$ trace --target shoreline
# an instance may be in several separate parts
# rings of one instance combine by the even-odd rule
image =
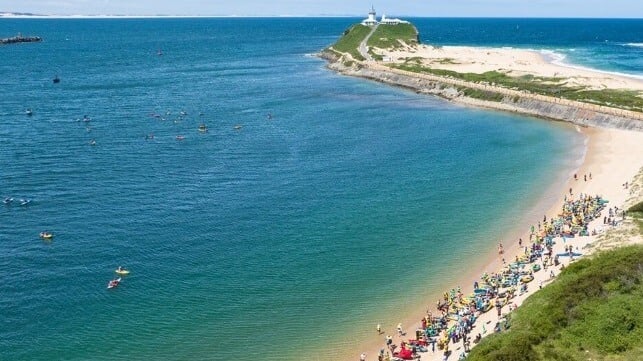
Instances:
[[[564,198],[569,194],[567,189],[572,188],[574,194],[600,195],[610,201],[600,215],[590,223],[589,230],[597,230],[598,235],[580,236],[565,239],[563,243],[558,237],[553,249],[554,254],[563,252],[565,247],[569,245],[574,246],[574,251],[583,253],[583,257],[590,256],[597,250],[589,247],[596,242],[598,237],[610,228],[602,225],[602,217],[607,215],[609,207],[617,206],[620,210],[628,197],[628,190],[621,185],[625,182],[630,182],[643,167],[643,161],[636,158],[637,150],[643,153],[643,133],[616,129],[604,129],[589,128],[580,130],[588,141],[584,144],[586,151],[583,161],[574,171],[579,177],[575,181],[572,173],[558,190],[559,196],[545,212],[547,218],[553,217],[560,213]],[[483,256],[485,260],[482,267],[472,267],[471,271],[464,273],[451,287],[461,286],[465,295],[472,292],[472,285],[483,272],[496,272],[502,268],[501,257],[511,260],[522,252],[518,245],[518,239],[502,239],[505,253],[500,256],[492,250]],[[407,335],[401,337],[397,336],[393,325],[384,325],[382,335],[375,335],[373,340],[357,351],[364,351],[367,356],[366,360],[376,360],[380,349],[385,348],[384,337],[389,334],[393,336],[393,343],[398,345],[404,340],[414,339],[414,330],[420,326],[418,315],[426,314],[425,310],[417,310],[401,321]],[[541,282],[544,287],[552,281],[549,275],[552,269],[556,275],[561,271],[560,265],[534,273],[534,280],[528,284],[528,292],[511,299],[511,304],[519,307],[525,299],[537,291]],[[470,334],[472,338],[485,328],[486,332],[483,337],[493,333],[494,324],[498,320],[495,310],[479,315]],[[443,352],[436,347],[433,353],[429,345],[428,352],[419,353],[422,361],[439,361],[443,359]],[[456,359],[463,351],[461,342],[449,348],[453,352],[449,359]],[[529,245],[529,232],[524,228],[519,237],[523,239],[523,246]],[[438,313],[435,304],[437,298],[426,300],[433,315]],[[510,236],[514,230],[498,231],[498,236]],[[568,265],[571,260],[567,257],[561,257],[561,265]],[[592,179],[584,181],[582,176],[592,173]],[[441,293],[437,289],[430,293],[438,297]],[[359,352],[351,357],[357,359]],[[506,305],[502,312],[506,315]]]
[[[632,74],[624,73],[616,71],[604,70],[594,68],[582,65],[566,62],[567,55],[556,50],[544,49],[539,50],[533,49],[525,49],[523,50],[536,52],[540,55],[544,62],[549,63],[549,64],[566,68],[584,71],[592,72],[639,81],[643,80],[643,75]],[[556,55],[560,55],[563,57],[556,60]]]
[[[541,51],[533,49],[450,46],[408,45],[403,43],[402,47],[392,50],[373,48],[369,49],[386,61],[371,60],[357,61],[350,54],[339,52],[331,47],[321,51],[317,56],[327,61],[327,68],[344,75],[358,77],[412,90],[417,93],[433,95],[464,105],[511,112],[586,126],[626,129],[643,131],[643,112],[633,103],[633,110],[609,106],[609,102],[590,99],[586,101],[574,100],[559,96],[545,95],[514,87],[498,85],[491,81],[472,80],[468,77],[452,77],[448,72],[462,74],[494,72],[510,77],[531,77],[538,84],[547,84],[551,81],[562,89],[581,89],[595,91],[606,90],[610,91],[625,90],[636,92],[643,98],[643,79],[634,75],[629,76],[568,64],[558,64],[555,56],[550,59]],[[433,69],[429,73],[421,69]],[[412,72],[399,68],[404,66]]]
[[[609,208],[616,206],[622,208],[628,193],[621,185],[632,180],[643,165],[643,161],[635,155],[643,153],[643,113],[623,110],[563,99],[559,99],[498,87],[473,83],[426,74],[412,73],[390,68],[374,62],[362,62],[346,66],[337,55],[327,51],[319,55],[329,62],[328,68],[345,75],[359,77],[413,90],[418,93],[438,96],[463,105],[506,111],[574,124],[579,132],[585,137],[583,159],[575,168],[571,168],[566,180],[551,186],[558,195],[551,204],[543,204],[547,219],[558,215],[570,188],[574,194],[598,195],[610,201],[599,217],[590,222],[588,229],[602,234],[608,227],[602,225],[602,217],[607,214]],[[498,272],[503,266],[502,257],[511,261],[522,252],[517,239],[522,238],[524,246],[529,244],[529,233],[524,228],[517,238],[502,240],[505,252],[501,258],[491,250],[483,256],[484,262],[477,262],[471,271],[461,275],[451,287],[461,285],[465,296],[472,291],[471,285],[484,272]],[[393,325],[383,325],[383,333],[374,336],[372,341],[362,345],[362,349],[353,350],[351,358],[356,359],[363,350],[367,354],[366,360],[377,360],[380,348],[387,349],[383,340],[386,335],[393,335],[393,343],[399,346],[404,341],[415,338],[415,329],[421,326],[418,315],[427,315],[424,310],[413,310],[401,320],[406,336],[399,337]],[[553,254],[562,253],[569,244],[587,257],[593,253],[593,249],[585,250],[597,240],[597,234],[566,239],[558,239],[553,249]],[[506,95],[501,102],[486,101],[463,96],[454,86],[461,85],[491,90]],[[550,269],[536,272],[527,292],[509,301],[518,308],[527,297],[550,282]],[[485,336],[493,333],[494,324],[498,319],[495,310],[480,315],[469,334],[472,338],[486,328]],[[420,353],[421,360],[443,360],[443,354],[436,346],[433,353],[429,345],[428,352]],[[440,290],[431,290],[430,294],[439,297],[426,301],[434,316],[437,312],[434,301],[439,298]],[[448,359],[456,359],[464,351],[460,343],[449,349],[454,353]],[[526,208],[536,213],[547,192],[536,199],[536,204]],[[498,236],[510,236],[517,231],[515,226],[511,229],[499,230]],[[519,101],[508,105],[507,96],[521,96]],[[538,57],[545,63],[544,55],[532,50],[532,55]],[[561,257],[561,265],[569,265],[569,257]],[[553,272],[557,275],[560,271],[560,264]],[[583,180],[588,174],[592,174],[589,181]],[[531,220],[534,224],[541,216]],[[574,174],[581,176],[575,180]],[[557,67],[566,66],[551,64]]]
[[[414,73],[373,63],[361,63],[357,65],[347,66],[323,53],[321,57],[329,61],[328,68],[344,75],[358,77],[412,90],[417,93],[437,96],[450,101],[468,106],[497,110],[537,117],[548,120],[567,122],[582,126],[623,129],[643,132],[643,113],[607,107],[600,105],[544,96],[506,88],[489,85],[473,83],[434,75]],[[500,101],[490,101],[464,96],[458,87],[464,87],[501,94],[504,98]]]

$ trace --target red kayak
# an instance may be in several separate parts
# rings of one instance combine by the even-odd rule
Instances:
[[[121,280],[120,276],[119,278],[109,281],[107,288],[109,289],[117,287],[121,281]]]

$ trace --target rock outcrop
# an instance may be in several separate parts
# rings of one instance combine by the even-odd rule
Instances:
[[[519,113],[548,119],[568,122],[583,126],[626,129],[630,130],[643,131],[643,113],[635,112],[535,94],[497,87],[466,82],[429,75],[411,73],[374,63],[356,62],[330,50],[326,50],[318,55],[329,62],[328,68],[346,75],[359,77],[410,89],[416,92],[435,95],[456,102],[469,105]],[[463,90],[467,88],[481,90],[490,94],[495,94],[494,100],[487,100],[466,96]]]

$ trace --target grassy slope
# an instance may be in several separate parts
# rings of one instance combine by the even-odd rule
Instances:
[[[369,39],[367,46],[371,47],[375,47],[383,49],[393,49],[403,47],[398,40],[401,40],[407,44],[412,45],[417,44],[417,29],[411,24],[399,24],[397,25],[379,25],[377,29]]]
[[[333,49],[340,52],[347,53],[351,54],[352,57],[357,60],[364,60],[364,59],[359,52],[358,48],[363,39],[368,35],[371,29],[368,27],[360,24],[356,24],[350,28],[345,31],[343,35],[336,43],[332,45]]]
[[[565,270],[555,282],[532,296],[512,315],[509,331],[490,336],[473,349],[467,360],[471,361],[482,360],[524,361],[543,360],[643,360],[643,287],[641,283],[643,276],[643,245],[625,247],[602,253],[591,259],[584,259],[574,263]]]

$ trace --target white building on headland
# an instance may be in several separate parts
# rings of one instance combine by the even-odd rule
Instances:
[[[410,22],[395,18],[388,18],[383,14],[380,21],[378,22],[376,17],[376,13],[373,7],[372,7],[368,14],[368,18],[362,20],[361,24],[367,26],[372,26],[380,24],[389,25],[407,24]]]
[[[396,18],[385,18],[387,17],[383,14],[379,23],[382,24],[390,25],[407,24],[410,22],[403,20]]]
[[[364,19],[361,23],[362,25],[369,26],[373,26],[378,24],[377,20],[376,19],[376,13],[373,7],[372,5],[372,7],[368,14],[368,18]]]

